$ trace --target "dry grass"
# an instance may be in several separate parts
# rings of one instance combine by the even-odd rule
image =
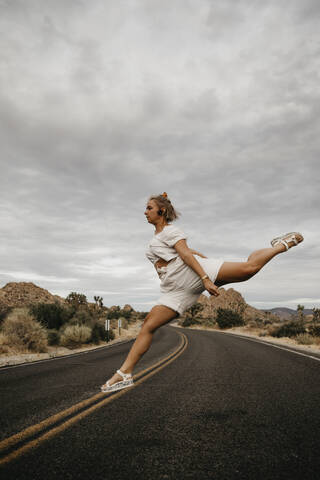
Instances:
[[[2,338],[1,353],[22,352],[47,352],[48,342],[46,329],[29,314],[27,309],[23,308],[17,308],[12,311],[3,322],[2,327]]]
[[[59,345],[51,346],[49,345],[47,353],[21,353],[10,348],[10,351],[5,353],[0,354],[0,366],[23,364],[23,363],[52,358],[68,355],[102,347],[105,347],[106,343],[102,342],[98,346],[94,344],[79,345],[71,349]],[[134,323],[130,323],[128,326],[128,330],[121,329],[121,335],[118,334],[118,330],[115,330],[115,339],[110,341],[107,345],[111,345],[120,341],[128,340],[137,336],[141,330],[142,322],[139,320]],[[1,344],[1,333],[0,335],[0,346]]]
[[[60,338],[60,345],[67,347],[74,347],[86,343],[90,341],[92,334],[92,329],[88,326],[76,324],[77,325],[71,325],[66,327],[62,334]]]
[[[281,345],[285,345],[294,347],[298,347],[299,349],[311,352],[319,353],[320,343],[320,337],[310,336],[313,343],[298,343],[296,337],[283,337],[279,338],[270,336],[268,325],[264,329],[246,325],[242,327],[234,327],[223,331],[238,334],[245,335],[265,341]],[[221,331],[218,327],[210,327],[203,325],[192,325],[189,329],[204,330],[214,330]],[[182,327],[176,322],[171,325],[178,327]]]
[[[7,354],[12,352],[12,350],[9,345],[9,340],[7,336],[5,334],[1,333],[0,334],[0,354]]]
[[[301,333],[303,334],[298,334],[295,338],[298,344],[305,345],[312,345],[314,342],[314,337],[311,335],[307,333]]]

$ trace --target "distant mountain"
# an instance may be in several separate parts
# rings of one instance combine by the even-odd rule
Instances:
[[[292,315],[296,315],[298,311],[289,308],[283,307],[276,307],[278,308],[268,309],[261,310],[264,312],[270,312],[275,315],[279,316],[282,319],[290,319]],[[312,309],[304,309],[303,312],[306,315],[312,315],[313,313]]]

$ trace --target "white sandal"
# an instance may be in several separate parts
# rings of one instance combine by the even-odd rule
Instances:
[[[284,245],[287,251],[290,248],[288,243],[290,242],[294,242],[294,246],[298,245],[298,243],[302,242],[304,239],[301,233],[297,232],[291,232],[278,237],[274,238],[271,242],[272,247],[274,247],[280,244],[280,243]],[[298,234],[302,238],[300,239],[296,238]]]
[[[122,389],[133,385],[134,384],[132,374],[128,373],[128,374],[123,373],[121,370],[117,370],[117,373],[124,379],[111,385],[110,385],[108,380],[105,384],[101,386],[101,391],[105,393],[114,391]]]

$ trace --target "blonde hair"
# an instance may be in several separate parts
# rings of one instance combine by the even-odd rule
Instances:
[[[164,210],[163,217],[167,222],[171,222],[177,219],[180,215],[180,213],[176,211],[171,203],[171,202],[167,196],[166,192],[163,193],[163,194],[155,196],[156,195],[149,197],[149,202],[151,200],[156,201],[155,202],[159,208],[160,209]]]

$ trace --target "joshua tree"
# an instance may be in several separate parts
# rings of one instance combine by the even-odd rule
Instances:
[[[96,306],[102,308],[103,306],[103,297],[98,296],[94,296],[94,301],[95,299]]]
[[[298,320],[303,321],[304,317],[304,312],[303,314],[304,306],[299,304],[297,306],[297,310]]]
[[[314,323],[318,323],[320,320],[320,309],[318,308],[314,308],[312,309],[313,311],[313,317],[312,319]]]

